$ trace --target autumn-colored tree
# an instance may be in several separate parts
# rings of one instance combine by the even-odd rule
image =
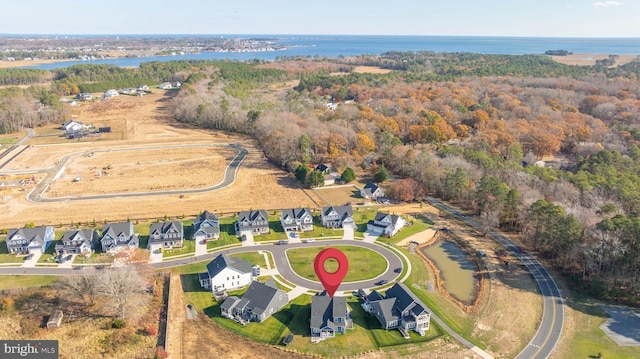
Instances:
[[[374,151],[375,149],[375,144],[371,139],[370,137],[365,134],[361,133],[357,133],[359,134],[356,134],[356,149],[360,155],[363,155],[368,154]]]

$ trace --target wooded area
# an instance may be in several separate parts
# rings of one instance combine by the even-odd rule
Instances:
[[[480,215],[487,228],[494,227],[521,233],[527,245],[566,273],[589,292],[600,297],[622,297],[637,304],[640,292],[640,207],[640,98],[640,63],[633,62],[614,68],[603,66],[584,67],[564,65],[538,55],[513,56],[460,53],[394,52],[376,56],[331,59],[291,58],[272,62],[186,61],[144,64],[135,70],[101,65],[82,65],[51,72],[53,83],[50,93],[62,94],[155,83],[174,79],[186,82],[173,103],[175,119],[202,127],[244,133],[255,137],[270,160],[292,172],[302,164],[330,162],[341,171],[358,166],[375,173],[383,166],[400,179],[391,184],[388,193],[405,201],[421,200],[426,193],[450,200]],[[54,110],[46,91],[5,89],[0,104],[7,108],[0,130],[13,131],[12,123],[35,125],[44,121],[17,109],[37,101]],[[385,74],[351,72],[355,66],[377,66],[395,71]],[[300,78],[297,86],[286,83]]]

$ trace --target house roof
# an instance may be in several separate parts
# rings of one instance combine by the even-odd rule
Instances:
[[[396,302],[395,307],[401,313],[409,310],[416,315],[418,315],[426,311],[427,306],[404,284],[398,282],[388,290],[387,289],[386,296],[388,298],[396,298]]]
[[[342,218],[346,217],[347,216],[352,216],[353,211],[351,206],[350,205],[346,205],[344,206],[336,206],[322,207],[322,212],[324,216],[328,215],[333,211],[334,211]]]
[[[374,290],[367,296],[367,300],[369,301],[373,301],[380,300],[384,298],[380,293],[375,290]]]
[[[278,289],[273,279],[270,279],[264,283],[253,281],[243,296],[243,300],[247,299],[247,306],[252,308],[252,314],[261,315],[274,304],[272,303],[277,296],[285,296],[288,302],[288,295],[282,290]]]
[[[243,211],[238,213],[238,222],[245,221],[245,220],[251,222],[255,221],[260,220],[268,221],[268,216],[266,210],[253,210],[249,211]]]
[[[47,228],[53,228],[48,226],[46,227],[25,228],[15,229],[9,230],[8,233],[7,240],[12,240],[18,237],[24,238],[27,240],[35,240],[43,244],[43,238],[46,238]]]
[[[90,241],[88,242],[95,241],[98,237],[97,231],[90,229],[75,229],[73,230],[69,230],[65,231],[62,238],[62,242],[69,241]]]
[[[396,298],[385,298],[387,299],[382,299],[372,302],[371,305],[375,313],[380,312],[385,322],[396,320],[399,318],[401,313],[395,307],[396,302]]]
[[[306,207],[307,208],[303,208],[283,209],[281,212],[281,219],[289,219],[287,218],[296,219],[301,219],[308,215],[308,216],[312,216],[310,208]]]
[[[229,311],[239,303],[241,299],[239,297],[235,296],[230,296],[220,305],[220,309],[224,311]]]
[[[396,225],[401,217],[397,215],[380,212],[377,212],[374,220],[382,222],[383,221],[388,221],[394,227],[396,227]]]
[[[218,216],[206,210],[195,220],[194,225],[198,224],[198,225],[205,221],[207,221],[210,223],[215,224],[219,223],[219,221]]]
[[[103,230],[102,237],[108,234],[110,237],[114,238],[119,237],[122,233],[127,239],[133,235],[133,226],[131,222],[121,222],[119,223],[111,223],[104,225]]]
[[[326,172],[324,171],[330,170],[331,166],[330,164],[320,163],[314,169],[322,172]]]
[[[219,255],[207,265],[207,271],[212,279],[224,269],[228,267],[242,273],[253,273],[252,264],[244,260],[237,258],[232,258],[227,255],[223,253]]]
[[[328,326],[334,329],[333,317],[346,317],[346,297],[330,297],[325,294],[323,295],[317,295],[312,297],[310,324],[311,328],[322,328]]]
[[[363,192],[365,196],[370,196],[380,190],[380,187],[374,183],[372,182],[367,182],[367,183],[363,189],[362,192]]]
[[[155,233],[164,234],[174,231],[178,233],[182,236],[184,232],[183,229],[183,223],[179,221],[168,221],[170,222],[151,223],[149,233],[151,235]]]

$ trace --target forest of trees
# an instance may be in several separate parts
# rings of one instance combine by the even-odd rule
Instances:
[[[521,233],[524,243],[593,294],[602,297],[623,297],[637,304],[640,293],[640,97],[640,63],[632,62],[615,68],[567,66],[538,55],[519,56],[421,52],[392,52],[377,56],[330,59],[294,58],[271,62],[187,61],[146,63],[134,70],[101,65],[82,65],[50,72],[53,83],[50,90],[8,88],[0,91],[1,131],[12,131],[23,125],[36,125],[59,112],[50,94],[70,94],[80,91],[94,91],[176,79],[186,83],[175,98],[173,109],[176,120],[202,127],[244,133],[255,138],[269,159],[313,187],[320,180],[305,165],[327,161],[343,172],[347,167],[368,169],[373,174],[392,172],[397,180],[389,184],[388,193],[405,201],[422,200],[426,194],[441,197],[478,214],[485,226]],[[348,73],[356,65],[378,66],[395,71],[386,74]],[[36,73],[28,75],[8,75],[18,82],[21,76],[46,76]],[[298,86],[283,86],[286,81],[300,79]],[[327,102],[339,102],[337,109],[328,109]]]

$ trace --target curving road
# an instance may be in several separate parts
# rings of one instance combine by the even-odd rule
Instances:
[[[48,174],[25,198],[30,202],[49,202],[72,201],[101,199],[119,197],[133,197],[200,193],[218,190],[226,187],[235,182],[237,171],[240,165],[246,157],[248,153],[246,149],[240,146],[231,144],[195,144],[193,145],[158,146],[109,150],[97,150],[91,152],[115,152],[156,149],[214,146],[227,147],[235,149],[238,153],[226,167],[223,179],[220,183],[207,187],[191,189],[139,192],[131,192],[71,197],[42,198],[42,195],[47,189],[52,181],[63,171],[65,166],[71,157],[79,154],[86,153],[85,151],[68,154],[62,157]]]
[[[560,291],[552,277],[546,269],[537,259],[527,252],[521,253],[517,244],[497,231],[490,231],[489,236],[493,239],[501,244],[519,258],[532,274],[538,285],[543,299],[543,313],[541,321],[537,331],[535,335],[525,348],[516,358],[524,359],[539,358],[548,358],[555,348],[562,334],[564,317],[564,309],[562,296]],[[456,209],[432,197],[428,197],[427,202],[436,207],[443,209],[462,221],[475,228],[481,227],[474,219],[467,216]]]

